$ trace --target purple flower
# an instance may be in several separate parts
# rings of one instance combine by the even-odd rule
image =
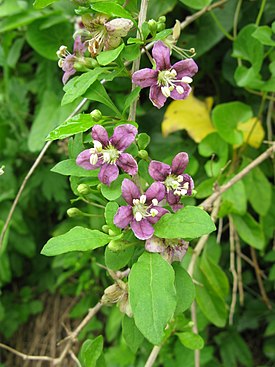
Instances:
[[[126,148],[133,142],[138,131],[132,124],[125,124],[117,127],[114,130],[113,136],[109,139],[106,129],[100,125],[94,125],[91,134],[94,141],[94,148],[83,150],[78,156],[76,160],[77,164],[87,170],[92,170],[101,167],[98,177],[101,182],[109,186],[119,175],[119,167],[128,174],[133,175],[137,174],[138,169],[136,160],[128,153],[123,153]]]
[[[73,54],[69,53],[66,46],[61,46],[57,52],[57,55],[59,58],[58,64],[60,68],[61,67],[64,72],[62,80],[63,84],[67,82],[70,77],[76,73],[76,69],[74,67],[75,62],[78,61],[83,61],[84,59],[83,55],[86,49],[86,47],[81,41],[81,36],[80,38],[79,36],[75,38],[74,45]]]
[[[149,252],[156,253],[160,253],[160,255],[170,263],[174,262],[175,261],[179,261],[181,262],[183,258],[187,251],[189,243],[183,240],[179,239],[164,239],[154,236],[151,238],[146,240],[145,247],[145,249]]]
[[[175,100],[181,100],[187,98],[191,90],[189,85],[192,81],[192,77],[198,70],[197,64],[195,63],[193,59],[186,59],[178,62],[171,66],[170,61],[170,50],[162,41],[157,41],[154,45],[152,52],[153,57],[156,63],[156,70],[147,68],[138,71],[133,74],[132,79],[133,83],[143,88],[150,87],[150,93],[149,97],[155,107],[160,108],[164,105],[167,98],[170,97]]]
[[[165,187],[166,193],[166,197],[167,201],[175,212],[183,206],[179,204],[181,196],[187,195],[191,195],[194,185],[192,178],[187,174],[182,174],[187,166],[189,161],[188,154],[184,152],[180,152],[173,159],[171,167],[164,163],[157,161],[151,161],[149,165],[149,173],[153,179],[160,182]]]
[[[154,231],[152,224],[154,224],[165,214],[169,212],[157,204],[165,197],[165,188],[160,182],[156,182],[151,185],[144,194],[141,195],[139,188],[129,179],[124,179],[122,183],[122,195],[128,205],[119,208],[114,218],[114,224],[120,228],[124,228],[130,225],[136,237],[142,240],[148,239],[153,235]]]

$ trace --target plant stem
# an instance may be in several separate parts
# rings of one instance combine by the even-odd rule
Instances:
[[[213,12],[210,12],[210,14],[215,22],[217,26],[221,31],[223,33],[225,37],[231,41],[234,41],[234,37],[226,31],[226,30],[223,26],[220,21],[217,17]]]
[[[262,0],[260,8],[256,21],[256,25],[259,26],[261,19],[264,9],[266,2],[266,0]]]
[[[161,346],[154,346],[149,356],[149,357],[146,362],[145,367],[149,367],[153,366],[154,363],[161,349]]]
[[[239,0],[238,2],[234,16],[233,27],[233,36],[235,40],[237,36],[238,21],[241,7],[242,3],[242,0]]]

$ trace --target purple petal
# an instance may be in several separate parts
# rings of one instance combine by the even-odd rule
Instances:
[[[198,70],[198,66],[197,65],[193,59],[185,59],[174,64],[172,67],[177,73],[177,78],[178,80],[184,78],[182,77],[187,76],[191,77],[195,74],[196,74]]]
[[[115,180],[116,180],[119,174],[119,172],[118,167],[114,164],[110,164],[104,163],[106,164],[103,164],[100,170],[98,177],[101,182],[108,186]]]
[[[122,183],[122,196],[127,203],[132,206],[133,204],[133,199],[139,199],[141,195],[140,192],[140,191],[136,185],[130,180],[128,179],[124,179]]]
[[[154,106],[158,108],[159,109],[163,106],[167,98],[162,94],[160,86],[154,85],[150,87],[150,90],[149,97]]]
[[[148,170],[149,170],[149,173],[152,178],[157,181],[165,181],[166,177],[171,173],[171,169],[170,166],[164,163],[158,161],[154,161],[154,160],[150,162]]]
[[[81,36],[77,36],[75,39],[74,43],[73,52],[78,54],[83,55],[86,50],[87,49],[85,44],[81,42]]]
[[[132,206],[123,206],[121,207],[119,207],[117,212],[114,217],[114,223],[117,227],[122,228],[124,228],[128,226],[133,218]]]
[[[145,249],[149,252],[156,253],[160,253],[164,252],[166,248],[163,242],[163,240],[157,237],[153,236],[152,238],[146,240],[145,247]]]
[[[90,163],[90,159],[91,155],[90,149],[87,149],[83,151],[77,156],[76,162],[79,166],[87,170],[92,170],[96,169],[101,166],[101,162],[99,159],[95,166]]]
[[[110,140],[111,144],[117,149],[121,151],[123,151],[132,143],[133,143],[138,132],[137,128],[134,126],[130,124],[126,124],[118,126],[114,129],[114,133]]]
[[[172,91],[171,92],[170,97],[175,100],[183,100],[187,98],[190,93],[192,89],[189,85],[190,84],[184,83],[178,83],[177,85],[182,87],[184,91],[183,92],[182,94],[178,93],[176,89],[176,88]]]
[[[181,262],[186,253],[187,252],[189,243],[187,242],[186,242],[182,245],[178,245],[174,247],[173,246],[172,253],[172,262],[175,261],[179,261]]]
[[[131,227],[136,237],[141,240],[145,240],[149,238],[153,235],[154,231],[154,230],[153,226],[149,223],[147,219],[142,219],[142,220],[138,222],[134,219],[131,223]]]
[[[180,152],[182,153],[178,153],[174,158],[172,162],[172,173],[177,175],[181,175],[183,173],[187,166],[189,162],[188,154],[184,152]]]
[[[136,72],[132,75],[132,82],[142,88],[143,88],[158,84],[157,83],[158,71],[147,68],[143,69],[142,69]]]
[[[166,197],[167,201],[171,207],[178,204],[180,201],[180,196],[174,194],[173,191],[169,190],[171,191],[167,192]]]
[[[122,153],[117,161],[117,165],[125,172],[131,175],[136,175],[138,170],[138,166],[136,160],[130,154],[126,153]]]
[[[154,199],[157,199],[158,201],[159,202],[164,199],[166,190],[164,184],[163,184],[159,182],[154,182],[147,190],[145,193],[146,197],[146,203],[152,203],[150,202]]]
[[[178,204],[172,205],[171,203],[171,207],[174,212],[176,212],[184,207],[182,204]]]
[[[157,41],[154,45],[152,52],[153,57],[156,63],[157,70],[166,70],[170,69],[171,66],[170,61],[170,51],[169,47],[165,46],[166,45],[162,42],[161,41]]]
[[[105,128],[100,125],[94,125],[92,129],[92,133],[91,134],[93,139],[100,142],[105,148],[108,145],[109,141],[108,134]]]
[[[187,174],[183,174],[183,180],[182,185],[187,182],[189,183],[189,186],[187,191],[187,195],[192,195],[192,191],[194,187],[194,183],[192,178],[191,176]]]
[[[158,214],[156,216],[152,217],[147,217],[147,220],[152,224],[153,224],[157,223],[162,216],[170,212],[166,209],[159,206],[153,206],[152,209],[156,209],[158,212]]]
[[[76,73],[76,70],[74,69],[69,70],[71,71],[65,71],[63,75],[62,80],[63,84],[66,84],[69,78]]]

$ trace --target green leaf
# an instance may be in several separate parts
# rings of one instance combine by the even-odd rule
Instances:
[[[173,214],[166,214],[159,220],[155,226],[155,235],[162,238],[182,238],[188,240],[200,237],[205,234],[211,233],[216,228],[210,216],[202,209],[198,207],[187,206]]]
[[[120,230],[114,225],[114,221],[113,220],[116,213],[119,207],[119,205],[115,202],[108,202],[105,208],[105,217],[106,223],[110,228],[111,229],[116,232],[120,232]]]
[[[109,186],[102,184],[101,187],[101,191],[103,196],[107,199],[111,201],[118,199],[121,195],[121,185],[124,178],[129,178],[129,176],[125,174],[122,174],[114,181]]]
[[[144,339],[143,335],[140,332],[136,326],[133,318],[129,318],[125,314],[122,323],[122,333],[123,337],[126,342],[126,343],[133,353],[136,353],[138,349],[141,345]]]
[[[62,175],[68,176],[85,177],[97,177],[98,175],[98,170],[87,170],[77,165],[75,160],[73,159],[67,159],[56,164],[51,170],[53,172],[58,173]]]
[[[130,261],[132,258],[134,251],[134,246],[124,248],[123,250],[119,251],[113,251],[107,246],[105,250],[105,264],[108,268],[113,270],[116,271],[121,269],[127,265]]]
[[[136,59],[140,56],[140,46],[137,44],[132,44],[134,45],[129,45],[124,48],[121,54],[121,58],[124,60],[128,61],[132,61]]]
[[[98,67],[94,69],[82,74],[81,76],[77,77],[75,77],[68,82],[65,86],[64,88],[65,94],[63,97],[61,104],[64,105],[72,102],[79,97],[84,95],[84,94],[92,84],[96,81],[100,74],[104,73],[106,70]]]
[[[180,2],[189,7],[193,9],[195,9],[199,10],[209,5],[212,1],[213,0],[180,0]]]
[[[1,21],[0,28],[0,33],[7,32],[14,29],[27,25],[33,22],[37,19],[41,18],[45,16],[46,15],[41,12],[33,11],[30,11],[26,12],[22,12],[11,17],[7,17]],[[2,12],[2,3],[1,5],[1,10]],[[0,16],[1,17],[2,17],[2,13],[1,12]],[[20,9],[19,7],[18,10]]]
[[[44,246],[40,254],[47,256],[54,256],[73,251],[90,251],[99,247],[106,245],[111,239],[108,235],[97,230],[91,230],[80,226],[76,226],[66,233],[62,235],[51,238]]]
[[[156,0],[150,0],[148,4],[148,12],[147,19],[152,19],[150,18],[156,19],[160,16],[163,15],[167,14],[167,13],[172,11],[175,6],[177,2],[177,0],[162,1]]]
[[[123,111],[123,116],[127,111],[130,106],[139,96],[141,89],[140,87],[136,87],[128,96],[125,101]]]
[[[119,116],[121,116],[120,112],[111,99],[107,93],[105,88],[104,87],[99,81],[95,81],[91,87],[87,90],[83,97],[93,101],[96,101],[101,103],[108,107],[113,111]]]
[[[123,42],[120,46],[115,49],[101,52],[97,57],[97,60],[100,65],[105,66],[116,60],[122,51],[124,49],[125,45]]]
[[[219,175],[226,164],[228,159],[228,145],[220,137],[217,133],[211,133],[204,138],[200,143],[198,147],[199,153],[204,157],[212,157],[205,165],[205,170],[208,176],[211,177]],[[212,158],[214,154],[215,159]]]
[[[217,130],[219,135],[227,142],[231,144],[241,144],[243,141],[243,133],[237,130],[237,126],[239,122],[245,122],[251,118],[253,114],[251,107],[241,102],[230,102],[228,103],[220,104],[213,109],[212,115],[213,123]]]
[[[199,335],[189,331],[185,332],[183,332],[175,334],[178,336],[178,337],[181,343],[187,348],[193,350],[198,350],[203,348],[204,346],[204,342],[203,338]]]
[[[223,217],[229,214],[229,213],[233,213],[241,215],[245,214],[247,209],[247,197],[244,184],[241,180],[235,184],[229,189],[222,194],[222,202],[220,206],[219,213],[219,217]]]
[[[18,0],[9,0],[7,1],[1,2],[1,7],[0,18],[2,18],[17,14],[17,13],[21,13],[28,8],[28,4],[25,2],[18,2]]]
[[[199,307],[206,318],[213,323],[216,327],[225,327],[227,320],[227,306],[224,300],[220,297],[218,295],[214,290],[209,283],[207,279],[201,271],[197,265],[195,270],[194,277],[200,284],[196,286],[196,300]]]
[[[62,22],[63,23],[53,25],[53,26],[46,29],[42,29],[45,19],[39,19],[34,22],[29,26],[27,30],[26,37],[27,41],[33,49],[46,59],[54,60],[58,60],[56,53],[60,46],[61,45],[71,45],[71,36],[72,28],[70,24]]]
[[[191,305],[195,297],[195,287],[193,283],[192,279],[185,269],[181,267],[179,263],[174,263],[173,266],[175,273],[175,283],[177,298],[176,314],[182,313],[183,312],[187,310]]]
[[[62,123],[62,124],[52,131],[51,131],[46,140],[52,140],[63,139],[70,136],[89,130],[90,128],[96,124],[101,124],[101,121],[94,121],[90,114],[78,114],[70,119]]]
[[[205,252],[204,252],[200,262],[200,269],[204,275],[208,282],[214,290],[216,294],[217,294],[223,299],[225,299],[229,292],[229,283],[228,279],[226,275],[223,271],[220,266],[215,263],[211,258],[207,256]]]
[[[254,210],[259,214],[263,216],[267,213],[269,209],[272,202],[272,189],[271,185],[266,177],[259,167],[256,167],[247,175],[243,178],[248,199]]]
[[[239,235],[243,241],[255,248],[259,250],[265,249],[264,248],[265,244],[265,240],[264,235],[262,228],[259,223],[257,223],[253,217],[249,214],[247,212],[244,216],[239,216],[234,214],[232,215],[234,223],[235,226]]]
[[[95,367],[97,366],[97,362],[101,355],[103,350],[103,338],[100,334],[99,336],[94,339],[95,340],[89,339],[87,339],[83,344],[81,348],[80,355],[80,359],[83,366],[84,367]]]
[[[126,10],[120,5],[112,1],[104,1],[100,2],[97,2],[90,5],[91,9],[97,12],[102,13],[109,15],[113,17],[119,17],[134,20],[129,12]]]
[[[275,42],[272,38],[273,34],[272,29],[268,26],[260,26],[262,27],[258,27],[252,34],[252,37],[256,38],[257,40],[261,42],[261,44],[269,46],[275,46]]]
[[[53,3],[58,1],[60,0],[35,0],[33,4],[34,8],[39,9],[40,9],[44,8]]]
[[[144,252],[133,266],[129,276],[129,298],[136,326],[141,332],[152,344],[156,345],[160,344],[164,335],[164,330],[167,323],[173,315],[176,305],[176,293],[174,285],[174,272],[172,267],[158,254],[148,253]]]

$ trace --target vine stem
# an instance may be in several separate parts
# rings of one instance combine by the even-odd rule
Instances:
[[[141,39],[142,38],[142,34],[140,32],[141,28],[143,24],[146,20],[148,6],[149,0],[142,0],[141,3],[139,15],[138,19],[138,23],[137,38]],[[136,117],[136,111],[138,99],[137,97],[132,103],[130,107],[129,115],[128,120],[131,121],[135,121]],[[138,70],[139,70],[141,56],[138,57],[138,58],[133,61],[132,70],[132,74]],[[135,87],[135,83],[132,83],[132,91],[133,91]]]
[[[161,346],[154,346],[146,362],[145,367],[152,367],[161,349]]]
[[[266,0],[262,0],[261,5],[256,21],[256,25],[259,26],[261,19],[264,9],[266,2]]]

